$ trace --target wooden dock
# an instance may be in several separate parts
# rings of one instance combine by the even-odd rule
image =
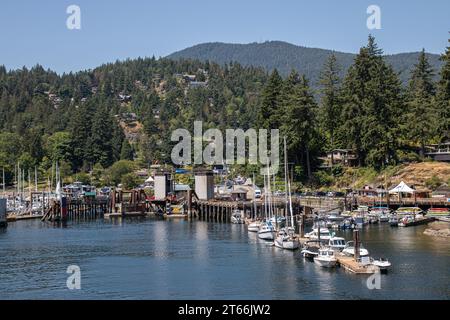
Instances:
[[[345,269],[346,271],[357,274],[368,274],[379,273],[380,271],[379,267],[371,264],[367,264],[365,265],[360,262],[356,261],[353,257],[349,257],[342,254],[336,254],[336,257],[339,265]]]

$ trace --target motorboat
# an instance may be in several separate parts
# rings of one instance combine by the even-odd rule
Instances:
[[[299,239],[295,236],[295,232],[293,228],[289,227],[290,228],[282,228],[277,234],[274,241],[274,245],[279,248],[291,250],[295,250],[299,248]]]
[[[409,215],[401,217],[398,221],[398,227],[404,227],[408,225],[410,223],[414,222],[416,220],[414,216],[410,215]]]
[[[270,221],[266,222],[261,223],[261,224],[258,231],[258,236],[260,239],[267,240],[274,240],[275,236],[275,229],[271,223]]]
[[[301,253],[304,258],[312,259],[313,258],[318,255],[320,246],[320,241],[316,240],[310,240],[306,242],[305,242],[302,248]]]
[[[368,216],[368,220],[369,224],[378,224],[379,220],[379,218],[378,214],[370,213]]]
[[[353,257],[355,254],[355,252],[354,241],[351,241],[347,242],[342,252],[344,254],[347,256],[349,256]],[[369,254],[368,250],[363,247],[361,243],[360,245],[359,252],[359,256],[361,257],[368,256]]]
[[[375,259],[371,258],[371,263],[379,268],[381,272],[386,272],[391,266],[391,264],[387,259],[383,258]]]
[[[381,213],[379,217],[379,221],[382,222],[389,222],[390,217],[389,213]]]
[[[313,258],[315,263],[316,264],[322,267],[330,268],[335,267],[337,263],[337,259],[336,259],[334,250],[330,248],[326,247],[325,247],[318,249],[318,255]]]
[[[392,214],[389,219],[389,222],[390,226],[395,227],[399,226],[398,225],[399,220],[397,216],[394,214]]]
[[[359,215],[358,215],[353,219],[354,221],[354,223],[357,228],[361,228],[369,223],[365,216]]]
[[[401,207],[397,209],[395,213],[400,216],[415,215],[420,214],[423,212],[420,208],[416,207]]]
[[[320,228],[320,240],[323,241],[328,241],[331,237],[330,231],[326,228]],[[317,240],[319,239],[318,228],[314,228],[312,231],[306,234],[305,233],[305,238],[307,238],[313,240]]]
[[[341,237],[332,236],[329,240],[328,245],[328,247],[336,251],[341,251],[344,249],[346,245],[345,238]]]
[[[231,223],[236,224],[243,224],[245,222],[243,214],[241,210],[234,210],[231,217]]]

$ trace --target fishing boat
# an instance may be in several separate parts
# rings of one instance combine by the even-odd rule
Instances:
[[[342,253],[346,255],[347,256],[354,256],[355,252],[354,241],[349,241],[347,243],[342,251]],[[361,243],[360,245],[359,252],[359,256],[361,257],[368,256],[369,254],[368,250],[363,247]]]
[[[236,224],[243,224],[244,222],[244,216],[241,210],[234,210],[231,216],[231,223]]]
[[[337,259],[336,259],[334,250],[331,250],[333,249],[327,247],[323,247],[318,250],[318,255],[313,258],[314,259],[314,263],[322,267],[330,268],[335,267],[337,263]]]

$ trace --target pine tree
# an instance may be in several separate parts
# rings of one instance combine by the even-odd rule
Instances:
[[[120,156],[120,160],[133,160],[134,156],[133,157],[134,153],[133,150],[129,142],[128,142],[125,138],[122,144],[121,152]]]
[[[287,137],[289,154],[295,155],[297,163],[301,163],[306,167],[308,179],[311,180],[312,176],[312,161],[311,156],[312,142],[314,138],[316,125],[315,117],[316,107],[315,100],[305,76],[302,76],[297,84],[293,85],[289,85],[284,88],[289,88],[284,101],[284,115],[282,123],[282,134]]]
[[[112,138],[112,129],[114,125],[112,118],[108,112],[107,108],[104,106],[99,106],[96,111],[93,117],[91,134],[88,140],[87,147],[86,147],[89,152],[87,158],[92,165],[99,163],[105,168],[110,166],[114,162],[111,142]]]
[[[441,59],[444,63],[440,72],[440,79],[438,83],[437,93],[436,98],[437,114],[439,121],[437,126],[438,130],[437,132],[438,140],[441,142],[450,141],[450,46],[446,48],[446,52],[442,55]],[[450,38],[449,41],[450,44]]]
[[[434,71],[432,69],[429,63],[424,50],[419,54],[418,62],[411,73],[411,77],[408,86],[407,97],[406,128],[406,135],[413,141],[420,145],[420,152],[422,158],[425,152],[425,144],[431,140],[436,123],[434,106],[433,102],[435,91],[435,86],[433,82]]]
[[[264,129],[278,129],[280,125],[279,112],[281,96],[283,81],[276,68],[272,73],[261,95],[262,99],[260,111],[258,114],[258,120],[257,118],[258,127]]]
[[[320,114],[321,124],[328,136],[330,149],[335,149],[335,137],[340,118],[341,109],[340,92],[340,83],[341,81],[339,76],[340,68],[337,63],[336,56],[332,53],[325,64],[320,76],[321,94]],[[333,162],[333,152],[332,154],[332,164]]]
[[[344,136],[348,147],[354,148],[358,156],[360,165],[366,164],[379,168],[390,162],[395,161],[399,119],[399,113],[402,109],[401,85],[397,75],[389,65],[382,59],[382,51],[377,46],[373,37],[369,36],[368,46],[362,48],[355,59],[354,64],[350,67],[343,84],[342,96],[343,102],[342,124],[340,130]]]

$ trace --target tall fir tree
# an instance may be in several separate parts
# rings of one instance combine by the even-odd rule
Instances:
[[[282,133],[287,139],[287,146],[290,154],[294,155],[296,163],[301,163],[306,169],[308,180],[311,181],[312,175],[312,164],[313,160],[311,156],[311,151],[314,147],[312,144],[316,130],[316,120],[315,116],[317,107],[315,100],[305,76],[301,76],[297,84],[284,86],[288,91],[284,100],[284,115],[282,119],[282,124],[281,129]]]
[[[112,130],[114,123],[110,114],[105,106],[101,105],[97,109],[93,117],[91,134],[88,140],[87,147],[89,153],[87,157],[92,166],[99,163],[106,168],[113,164],[114,161],[113,156],[113,151],[111,143],[113,135]]]
[[[321,88],[320,113],[319,111],[321,125],[328,137],[330,150],[336,148],[336,130],[339,124],[341,111],[340,89],[341,81],[339,74],[341,69],[337,62],[336,56],[332,53],[326,62],[320,75],[319,82]],[[331,153],[332,157],[332,163],[334,162],[333,153]]]
[[[343,84],[342,96],[343,102],[342,124],[339,129],[344,135],[348,147],[354,148],[358,156],[360,165],[369,165],[379,168],[384,166],[388,163],[395,161],[399,118],[402,107],[401,85],[397,75],[390,66],[383,60],[382,51],[377,45],[373,37],[369,36],[368,46],[362,48],[355,59],[354,64],[350,67]]]
[[[443,142],[450,141],[450,46],[446,48],[446,52],[441,56],[441,59],[444,63],[440,72],[440,79],[438,83],[437,90],[436,100],[437,114],[439,121],[437,126],[438,130],[437,135],[439,142]],[[450,38],[449,41],[450,44]]]
[[[280,125],[279,112],[281,101],[281,92],[283,84],[283,80],[276,69],[275,69],[270,76],[267,84],[264,88],[261,94],[262,99],[261,104],[260,111],[258,115],[257,123],[259,128],[268,129],[278,129]]]
[[[419,56],[418,61],[411,73],[411,77],[408,86],[407,95],[407,107],[405,115],[405,136],[416,144],[420,146],[420,155],[424,158],[426,143],[430,142],[433,136],[437,122],[434,104],[435,86],[433,80],[434,72],[428,61],[427,57],[423,49]]]

